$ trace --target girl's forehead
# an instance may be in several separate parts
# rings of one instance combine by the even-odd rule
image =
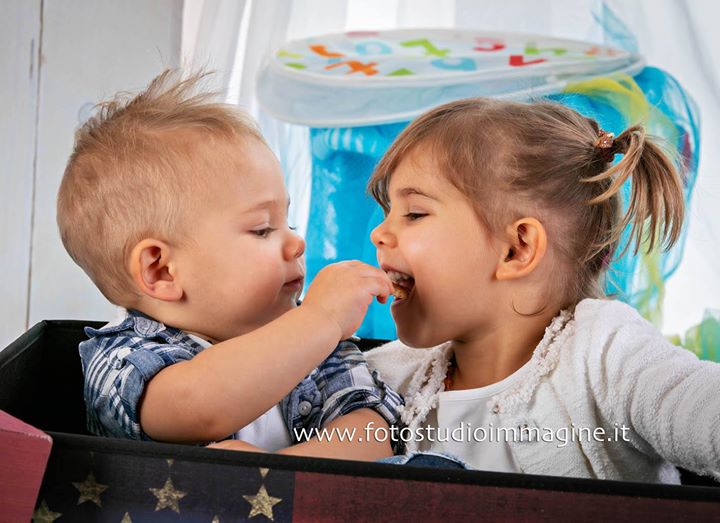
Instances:
[[[448,179],[446,174],[434,160],[430,154],[423,154],[419,152],[413,152],[401,160],[391,176],[388,185],[388,192],[390,196],[394,196],[398,193],[408,188],[416,188],[425,193],[447,194],[457,192],[457,190]]]

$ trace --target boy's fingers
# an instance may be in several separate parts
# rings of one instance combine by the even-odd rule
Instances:
[[[386,272],[378,268],[374,267],[369,267],[370,270],[367,275],[371,275],[385,282],[391,282],[390,278]]]
[[[385,299],[393,293],[393,287],[392,283],[389,279],[385,280],[385,279],[378,280],[376,276],[371,278],[374,284],[370,290],[370,293],[374,296],[378,297],[378,301],[381,298]]]

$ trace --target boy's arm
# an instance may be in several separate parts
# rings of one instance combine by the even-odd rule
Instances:
[[[149,378],[139,405],[140,424],[145,434],[154,439],[177,442],[202,442],[222,439],[248,424],[276,404],[319,364],[342,339],[350,336],[359,326],[375,296],[383,303],[392,291],[392,284],[383,270],[355,261],[333,264],[320,271],[308,291],[303,305],[286,313],[268,324],[251,332],[209,347],[190,360],[168,366]]]
[[[375,461],[393,455],[390,433],[387,423],[383,417],[372,409],[365,408],[350,412],[333,420],[320,430],[320,433],[309,440],[278,451],[279,454],[365,461]]]
[[[327,356],[330,348],[336,345],[341,335],[339,327],[332,320],[308,307],[302,306],[285,314],[276,320],[252,332],[209,347],[190,360],[180,362],[166,367],[151,378],[140,401],[140,422],[144,432],[154,440],[180,442],[199,442],[222,439],[253,421],[278,402],[321,361]]]
[[[363,355],[353,343],[345,341],[338,345],[331,355],[284,399],[281,405],[291,432],[291,438],[296,445],[282,452],[286,454],[319,456],[361,460],[373,460],[392,455],[392,440],[388,427],[397,425],[400,421],[400,413],[403,402],[402,398],[370,371]]]
[[[393,455],[390,440],[390,433],[387,422],[376,412],[370,409],[360,409],[337,418],[321,429],[319,434],[305,442],[277,451],[278,454],[327,458],[336,458],[364,461],[375,461]],[[263,449],[239,440],[226,440],[209,445],[209,447],[230,450],[250,452],[267,452]]]

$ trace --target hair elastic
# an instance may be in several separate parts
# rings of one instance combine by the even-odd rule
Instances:
[[[595,143],[595,147],[600,150],[602,159],[607,163],[612,161],[616,152],[614,148],[615,142],[615,134],[601,129],[600,128],[597,141]]]

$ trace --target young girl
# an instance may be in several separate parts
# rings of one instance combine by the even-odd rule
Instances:
[[[682,181],[670,160],[637,124],[616,137],[571,109],[549,102],[527,104],[476,98],[449,103],[422,115],[399,136],[380,163],[369,184],[369,190],[386,211],[386,219],[371,233],[380,264],[406,297],[394,301],[392,311],[400,339],[369,353],[370,365],[405,397],[403,440],[408,452],[427,451],[454,454],[474,469],[653,482],[680,483],[676,465],[720,479],[720,365],[698,359],[690,352],[672,345],[630,306],[604,297],[602,288],[610,260],[618,251],[622,231],[630,224],[634,246],[674,245],[681,232],[683,213]],[[629,209],[622,214],[619,191],[628,176],[633,180]]]

